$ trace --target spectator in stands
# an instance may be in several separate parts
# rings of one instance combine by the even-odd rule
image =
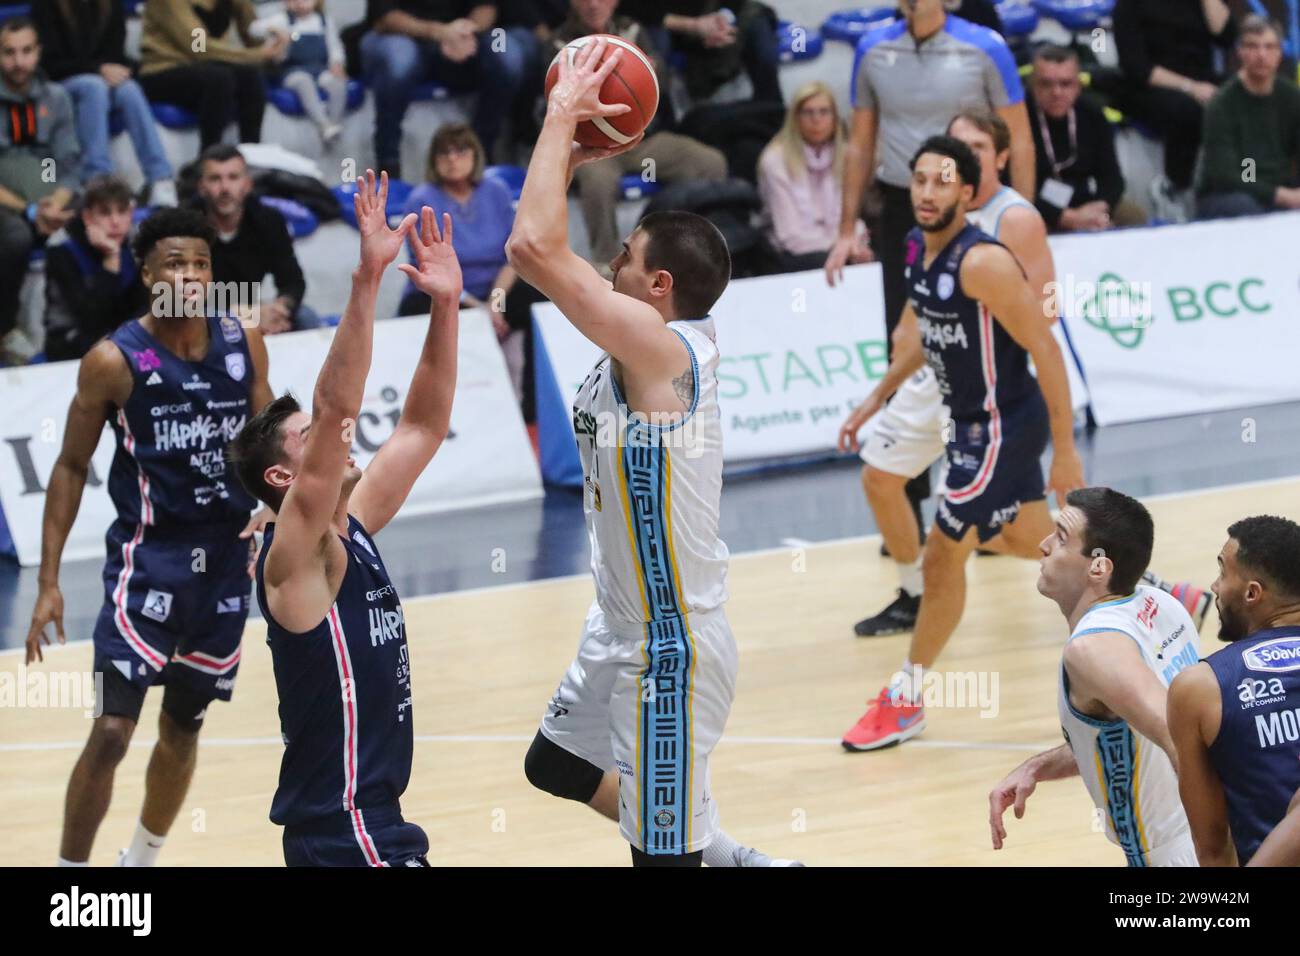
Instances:
[[[64,239],[49,246],[46,258],[45,356],[51,361],[79,359],[96,342],[126,320],[141,315],[148,306],[149,297],[130,249],[129,237],[135,205],[131,188],[118,176],[100,175],[87,180],[79,204],[79,214],[67,223]]]
[[[286,38],[279,34],[261,43],[249,31],[257,17],[252,0],[146,0],[142,26],[140,83],[152,101],[174,104],[197,114],[201,150],[220,142],[227,124],[237,120],[240,142],[259,142],[265,106],[264,66],[275,61],[286,48]],[[226,38],[233,26],[243,45]]]
[[[1235,38],[1235,29],[1226,0],[1117,0],[1111,19],[1124,83],[1117,98],[1121,110],[1156,130],[1164,142],[1164,173],[1151,183],[1151,199],[1156,217],[1180,222],[1186,218],[1186,203],[1200,143],[1204,107],[1215,93],[1219,79],[1215,64],[1215,46],[1229,48]]]
[[[132,67],[125,53],[125,17],[122,4],[114,0],[45,0],[34,5],[33,14],[42,46],[41,65],[47,77],[60,83],[72,98],[82,153],[82,175],[86,179],[113,171],[109,155],[110,115],[117,114],[128,134],[149,187],[148,204],[175,207],[177,199],[173,170],[163,150],[150,106],[142,88],[132,77]]]
[[[770,238],[779,256],[781,271],[798,271],[822,266],[839,232],[846,135],[833,94],[826,84],[816,80],[799,87],[791,101],[783,127],[761,155],[758,167],[758,185],[770,222]],[[851,264],[873,261],[865,225],[857,220],[857,242],[848,257]]]
[[[263,335],[318,327],[321,321],[314,311],[303,303],[306,285],[286,222],[279,212],[262,204],[254,194],[252,180],[245,160],[237,148],[228,144],[217,144],[206,149],[200,157],[198,193],[194,200],[195,207],[203,211],[216,231],[218,239],[212,249],[213,281],[219,283],[243,283],[245,289],[263,281],[268,273],[273,277],[276,293],[275,299],[260,299],[257,320]]]
[[[460,262],[463,279],[462,306],[488,308],[496,335],[506,356],[517,395],[522,399],[526,393],[524,371],[527,359],[531,304],[543,298],[517,275],[507,261],[504,245],[513,227],[514,211],[511,193],[501,181],[484,173],[486,159],[483,145],[470,125],[455,122],[440,127],[430,142],[425,181],[410,193],[404,212],[418,212],[425,204],[434,210],[440,224],[445,212],[452,217],[452,244]],[[408,284],[398,309],[403,316],[429,312],[430,298]]]
[[[591,260],[600,267],[619,254],[622,238],[616,220],[616,208],[621,195],[620,179],[627,173],[638,173],[656,182],[720,180],[727,176],[727,160],[720,151],[688,137],[663,130],[661,117],[657,113],[640,144],[616,157],[579,166],[573,177],[578,188],[591,248]],[[667,73],[647,30],[631,18],[615,14],[619,0],[572,0],[570,15],[554,34],[552,54],[577,37],[597,33],[616,35],[640,47],[653,60],[662,91],[666,91]],[[660,113],[670,109],[662,98]]]
[[[776,15],[770,7],[755,0],[626,0],[622,12],[657,32],[661,51],[682,54],[685,60],[683,71],[688,94],[697,102],[708,98],[743,70],[747,73],[753,89],[753,99],[781,103],[783,98],[778,78],[779,61],[776,34]]]
[[[470,0],[370,0],[371,31],[361,41],[363,71],[375,97],[376,121],[374,142],[378,165],[393,177],[400,177],[401,125],[416,86],[428,82],[440,83],[457,92],[478,92],[473,121],[476,136],[491,151],[531,63],[537,55],[537,42],[529,30],[518,26],[499,33],[493,30],[497,15],[496,4]]]
[[[250,34],[259,38],[280,33],[287,44],[283,52],[268,69],[268,78],[294,92],[301,103],[304,112],[317,128],[325,145],[332,145],[342,132],[342,123],[347,101],[347,79],[344,48],[335,21],[325,12],[323,0],[286,0],[284,10],[255,21],[250,27]],[[319,89],[325,89],[326,99],[322,101]]]
[[[1300,115],[1300,87],[1277,73],[1281,62],[1281,30],[1275,23],[1254,14],[1242,20],[1237,47],[1241,68],[1212,98],[1205,112],[1204,151],[1197,186],[1197,211],[1199,218],[1217,218],[1257,214],[1276,209],[1300,209]]]
[[[1075,50],[1048,44],[1035,51],[1028,104],[1037,158],[1038,193],[1034,202],[1051,232],[1093,231],[1145,223],[1146,215],[1139,206],[1123,198],[1125,181],[1119,165],[1112,128],[1100,107],[1081,94],[1080,63]]]
[[[549,48],[555,31],[569,14],[569,0],[502,0],[498,5],[502,25],[508,27],[523,27],[531,32],[541,48]]]
[[[61,87],[44,79],[39,73],[40,47],[36,27],[28,17],[15,17],[0,24],[0,358],[16,358],[33,350],[3,344],[16,325],[20,292],[33,246],[40,245],[71,218],[70,203],[79,184],[79,154],[73,107],[69,95]]]

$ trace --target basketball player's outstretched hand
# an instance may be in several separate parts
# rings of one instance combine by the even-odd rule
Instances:
[[[1017,819],[1023,818],[1027,799],[1034,792],[1037,782],[1030,771],[1022,765],[1010,774],[991,791],[989,796],[990,808],[990,824],[992,843],[994,850],[1001,849],[1007,834],[1003,822],[1003,816],[1007,808],[1014,806],[1014,812]]]
[[[874,395],[869,397],[852,411],[841,427],[838,438],[837,447],[842,453],[855,452],[860,448],[857,438],[858,433],[868,420],[880,410],[881,405]]]
[[[463,283],[461,268],[452,244],[453,226],[449,213],[443,214],[441,231],[439,230],[434,212],[428,205],[422,207],[420,215],[421,227],[413,243],[413,253],[416,261],[415,265],[402,263],[397,266],[411,281],[415,287],[436,301],[440,298],[460,299]]]
[[[367,168],[365,177],[358,184],[359,188],[354,196],[354,203],[361,240],[360,247],[360,268],[376,277],[396,258],[408,233],[418,219],[414,213],[408,214],[395,230],[390,228],[387,221],[386,205],[388,194],[388,179],[386,171],[381,172],[377,185],[373,170]]]
[[[1085,487],[1084,472],[1082,462],[1076,449],[1072,446],[1067,449],[1054,449],[1051,468],[1049,473],[1048,490],[1056,494],[1058,508],[1064,508],[1066,503],[1065,498],[1070,491]]]
[[[604,82],[617,66],[622,51],[616,50],[602,63],[601,59],[608,44],[603,38],[576,50],[571,64],[566,56],[559,56],[559,75],[548,100],[548,112],[565,116],[578,123],[600,117],[616,116],[631,111],[629,104],[602,104],[599,95]]]
[[[30,664],[34,661],[43,661],[42,645],[51,644],[46,629],[53,623],[59,644],[65,644],[66,640],[63,625],[64,601],[60,589],[55,585],[41,587],[33,614],[30,629],[26,641],[26,663]]]

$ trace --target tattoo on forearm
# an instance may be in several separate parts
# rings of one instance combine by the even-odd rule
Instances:
[[[688,409],[693,402],[695,389],[692,369],[688,366],[681,375],[673,379],[672,384],[677,396]]]

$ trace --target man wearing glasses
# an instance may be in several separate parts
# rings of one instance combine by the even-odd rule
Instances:
[[[1082,90],[1079,59],[1073,50],[1049,44],[1035,52],[1028,104],[1037,160],[1038,191],[1034,202],[1051,232],[1099,231],[1118,226],[1145,224],[1146,216],[1141,208],[1123,197],[1125,183],[1117,158],[1113,132],[1100,107],[1080,95]]]

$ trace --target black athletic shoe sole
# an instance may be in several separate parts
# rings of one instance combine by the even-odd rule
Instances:
[[[888,636],[910,632],[915,629],[915,621],[912,624],[868,631],[860,630],[858,625],[854,625],[854,634],[858,637],[869,637]]]

